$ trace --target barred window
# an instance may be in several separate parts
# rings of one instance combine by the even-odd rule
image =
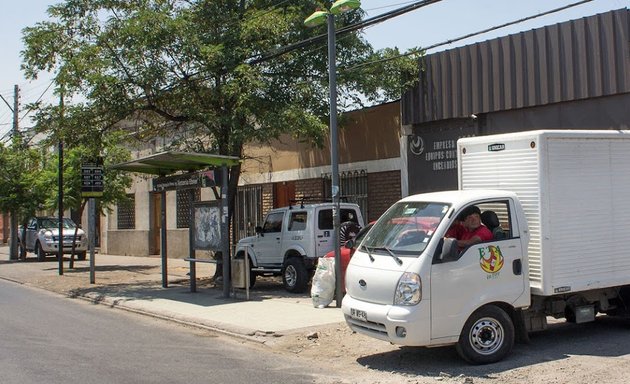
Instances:
[[[127,194],[127,199],[123,201],[118,202],[117,207],[117,229],[135,229],[135,194]]]
[[[340,201],[344,202],[355,203],[359,205],[363,218],[367,220],[368,216],[368,178],[366,170],[356,170],[354,171],[341,172],[339,175],[340,193]],[[330,173],[329,174],[324,175],[324,188],[323,195],[326,200],[332,200],[331,188],[332,184]]]
[[[190,214],[191,206],[192,202],[199,201],[200,199],[200,188],[195,189],[177,190],[176,193],[176,222],[177,228],[189,228],[191,218]],[[191,190],[193,193],[193,200],[191,203]]]
[[[255,235],[255,226],[262,226],[263,219],[262,210],[262,186],[258,185],[250,186],[239,187],[237,193],[234,220],[234,225],[235,229],[234,234],[235,238],[234,241],[237,241],[247,236]]]

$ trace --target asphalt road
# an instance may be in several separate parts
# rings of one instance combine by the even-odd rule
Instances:
[[[239,343],[227,338],[196,329],[192,329],[82,301],[65,298],[42,291],[0,280],[0,380],[3,384],[56,383],[135,383],[232,383],[314,383],[312,368],[300,366],[292,359]]]

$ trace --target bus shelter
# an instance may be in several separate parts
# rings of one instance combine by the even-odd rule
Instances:
[[[225,297],[229,297],[230,279],[229,267],[230,263],[229,240],[228,189],[228,168],[240,164],[240,159],[235,157],[192,152],[166,151],[111,166],[114,169],[158,176],[153,181],[153,190],[162,194],[160,211],[161,231],[160,235],[161,247],[162,287],[168,287],[167,244],[166,205],[166,190],[192,189],[197,187],[214,186],[212,183],[220,184],[221,193],[220,246],[223,258],[223,291]],[[194,244],[191,240],[190,245],[191,258],[194,258]],[[192,274],[191,279],[196,278]],[[215,175],[219,169],[220,173]]]

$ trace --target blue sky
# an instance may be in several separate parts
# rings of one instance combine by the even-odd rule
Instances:
[[[397,47],[403,51],[413,47],[433,45],[454,38],[577,2],[579,0],[442,0],[442,1],[389,20],[365,30],[365,36],[375,48]],[[56,99],[51,90],[45,91],[51,81],[48,75],[34,81],[25,80],[19,68],[21,60],[19,53],[22,48],[21,29],[46,19],[46,9],[50,5],[58,2],[53,0],[22,0],[20,1],[5,1],[0,16],[0,32],[3,54],[0,63],[0,93],[12,106],[14,84],[19,85],[22,105],[41,98],[52,101]],[[566,10],[452,44],[439,47],[428,53],[448,49],[564,21],[592,15],[616,9],[630,7],[630,0],[595,0]],[[372,17],[415,2],[402,0],[362,0],[362,9],[367,12],[367,17]],[[11,129],[12,114],[9,108],[0,99],[0,139]],[[20,127],[27,127],[30,123],[28,117],[20,113]]]

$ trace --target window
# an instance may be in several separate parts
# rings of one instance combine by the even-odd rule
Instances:
[[[324,209],[319,211],[318,218],[318,228],[322,230],[330,230],[334,229],[332,213],[332,209]],[[347,221],[351,221],[358,224],[357,216],[355,210],[351,209],[346,209],[342,208],[340,216],[340,224]]]
[[[368,178],[366,170],[357,170],[353,171],[341,172],[339,176],[340,192],[340,200],[344,202],[356,203],[360,208],[364,218],[368,218]],[[324,176],[324,188],[323,195],[326,200],[332,200],[331,191],[331,175],[328,174]]]
[[[190,216],[191,207],[191,203],[200,200],[200,188],[195,189],[177,190],[176,193],[176,220],[177,228],[188,228],[190,224],[191,217]],[[191,202],[191,194],[193,199]]]
[[[282,232],[282,223],[284,212],[275,212],[268,215],[263,227],[263,232],[267,233]]]
[[[262,188],[259,184],[255,186],[249,186],[239,187],[236,198],[234,218],[233,223],[235,242],[245,237],[254,235],[256,226],[260,226],[263,221],[262,208]]]
[[[307,223],[307,212],[303,211],[304,212],[292,212],[291,215],[288,230],[291,231],[301,231],[306,229]]]
[[[128,194],[127,199],[118,203],[117,208],[117,229],[135,229],[135,194]]]
[[[491,202],[476,204],[481,209],[481,222],[493,232],[494,238],[497,240],[513,237],[514,233],[511,227],[511,223],[509,205],[507,201],[499,201],[495,202]]]

